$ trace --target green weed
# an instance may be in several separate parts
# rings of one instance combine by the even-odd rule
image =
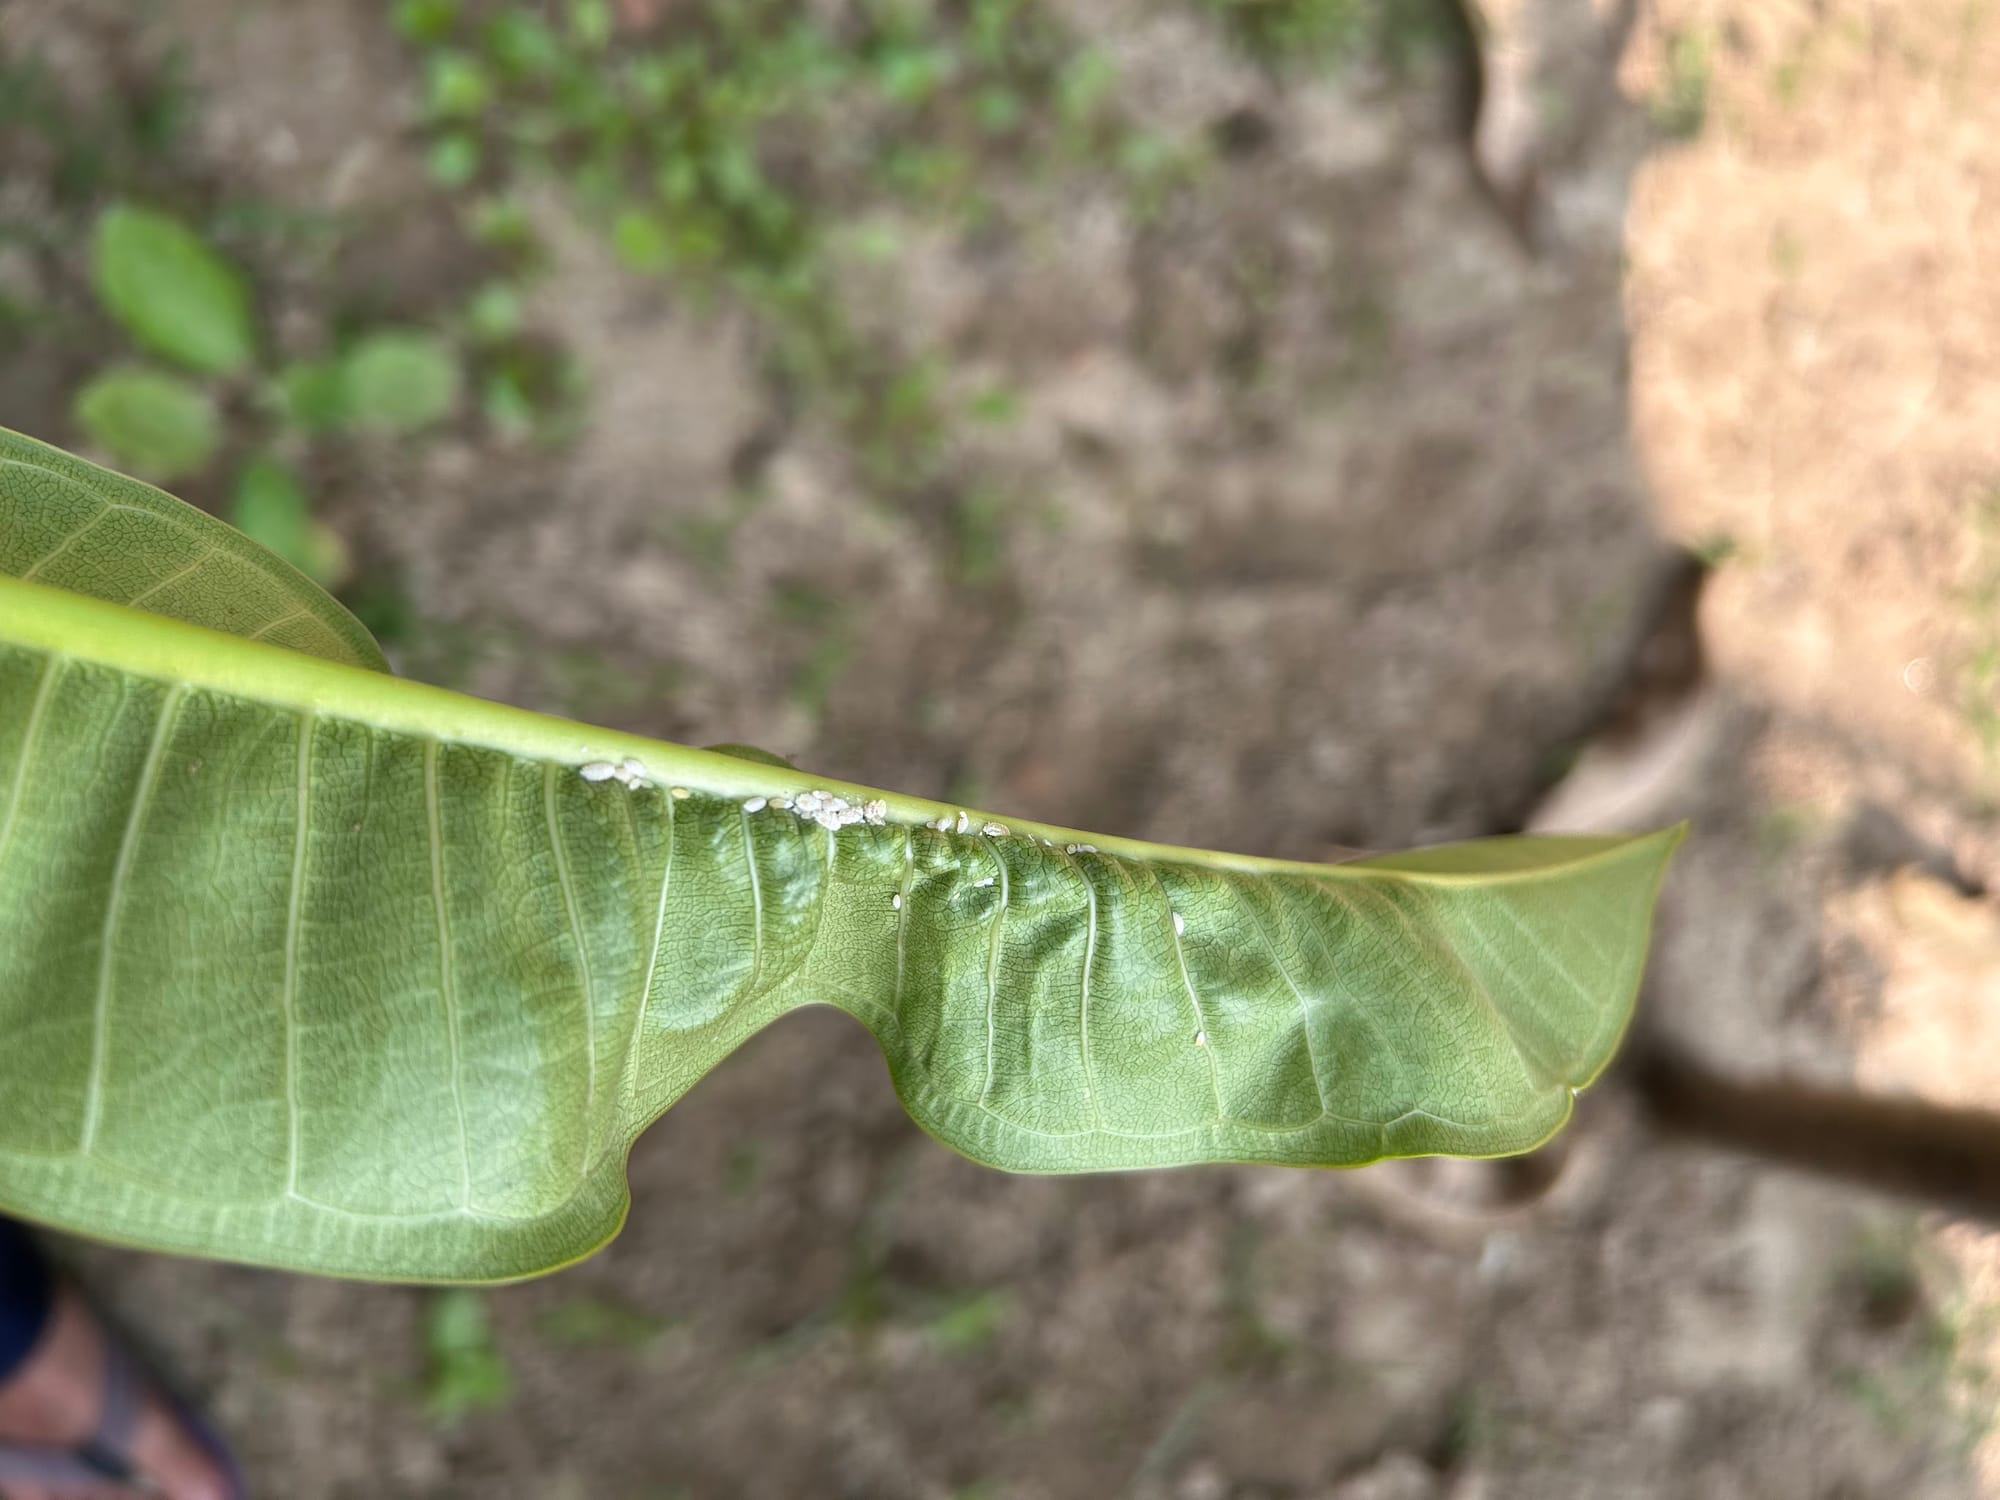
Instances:
[[[640,1353],[653,1347],[674,1326],[667,1320],[647,1314],[618,1301],[592,1297],[579,1297],[545,1309],[537,1321],[538,1330],[549,1343],[570,1347],[612,1347]]]
[[[947,1299],[945,1305],[928,1319],[924,1326],[925,1336],[934,1347],[947,1355],[966,1356],[984,1352],[994,1343],[1013,1311],[1012,1297],[1002,1289],[967,1293]]]
[[[1000,210],[985,189],[999,166],[1031,183],[1086,173],[1153,210],[1190,180],[1190,152],[1172,140],[1132,130],[1118,118],[1116,69],[1106,53],[1078,46],[1042,0],[967,0],[947,6],[872,0],[816,11],[773,0],[698,0],[668,9],[654,25],[624,29],[607,6],[515,3],[475,7],[444,0],[406,0],[393,12],[399,33],[419,52],[433,175],[458,193],[468,233],[506,260],[511,301],[481,292],[462,315],[474,344],[500,335],[541,258],[518,196],[528,182],[557,181],[631,275],[662,279],[697,305],[733,300],[761,323],[772,379],[834,420],[869,490],[886,503],[917,499],[938,482],[949,457],[946,435],[960,418],[945,362],[917,330],[864,334],[841,296],[843,268],[893,261],[904,249],[895,226],[912,213],[956,226],[988,224]],[[747,507],[737,503],[677,528],[675,543],[710,569],[726,568],[731,538]],[[801,703],[818,704],[844,667],[845,640],[835,632],[818,643],[793,686]],[[517,427],[536,398],[502,378],[483,384],[490,421]],[[1003,393],[975,405],[974,420],[1005,422],[1017,403]],[[963,550],[983,569],[1000,551],[975,525]],[[1002,512],[973,507],[975,520],[999,522]]]
[[[1676,29],[1667,36],[1666,81],[1662,93],[1651,102],[1650,111],[1654,126],[1669,139],[1688,142],[1700,136],[1707,120],[1712,69],[1711,45],[1705,32],[1698,29]]]
[[[431,1294],[425,1310],[424,1333],[428,1365],[425,1390],[425,1409],[434,1422],[450,1426],[470,1414],[503,1406],[512,1396],[512,1375],[493,1337],[485,1294],[469,1288],[451,1288]]]

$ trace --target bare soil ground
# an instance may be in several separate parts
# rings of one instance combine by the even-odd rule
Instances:
[[[994,575],[969,586],[934,515],[878,504],[837,430],[774,396],[751,323],[628,278],[553,199],[537,208],[557,256],[532,310],[579,354],[591,396],[572,446],[523,450],[460,433],[415,450],[354,450],[319,477],[326,516],[420,604],[405,666],[476,691],[694,742],[758,742],[829,773],[1144,837],[1301,857],[1519,828],[1617,692],[1674,541],[1724,555],[1703,603],[1717,709],[1707,750],[1648,813],[1691,817],[1645,1005],[1708,1057],[1992,1104],[2000,1049],[2000,923],[1960,886],[2000,885],[1993,750],[2000,580],[2000,288],[1984,252],[2000,225],[2000,17],[1967,0],[1655,0],[1618,46],[1610,6],[1550,0],[1496,6],[1514,120],[1541,143],[1536,251],[1525,252],[1475,175],[1436,68],[1282,78],[1244,58],[1197,8],[1108,0],[1064,12],[1117,57],[1130,107],[1161,128],[1230,140],[1217,169],[1155,219],[1082,189],[1051,206],[1040,233],[997,244],[924,234],[856,303],[886,326],[917,322],[950,345],[955,368],[1020,390],[1019,419],[957,440],[1040,502],[1008,518]],[[1225,1169],[1069,1180],[1009,1179],[950,1156],[904,1119],[864,1034],[817,1014],[774,1027],[705,1082],[638,1145],[629,1227],[593,1261],[487,1299],[515,1389],[504,1406],[443,1423],[426,1414],[425,1290],[352,1286],[76,1246],[75,1257],[236,1433],[261,1493],[295,1496],[773,1496],[1411,1500],[1578,1496],[1937,1497],[2000,1493],[1986,1360],[2000,1295],[1997,1242],[1845,1190],[1655,1143],[1612,1081],[1584,1101],[1568,1166],[1547,1199],[1483,1221],[1440,1211],[1394,1176]],[[115,87],[119,60],[182,44],[200,105],[188,177],[371,227],[360,248],[275,287],[277,301],[342,292],[419,312],[460,274],[409,135],[417,79],[372,4],[171,0],[134,19],[121,6],[6,0],[0,50],[50,54],[74,87]],[[0,358],[0,421],[63,441],[72,363],[41,343]],[[734,527],[722,566],[681,540],[731,505],[749,465],[765,498]],[[48,211],[31,169],[0,182],[11,214]],[[823,692],[798,689],[829,632],[845,647]],[[0,259],[0,275],[68,296],[48,268]],[[839,608],[804,620],[776,604],[805,587]],[[1901,868],[1929,851],[1958,885]]]

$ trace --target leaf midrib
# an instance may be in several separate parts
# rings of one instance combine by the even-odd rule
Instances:
[[[379,673],[13,577],[0,576],[0,639],[173,686],[201,689],[290,712],[338,718],[376,730],[565,765],[638,757],[658,785],[680,785],[719,797],[790,796],[809,785],[856,800],[883,799],[891,823],[915,827],[961,810],[985,820],[981,811],[662,741],[513,707],[385,673]],[[1086,841],[1101,852],[1144,863],[1171,863],[1257,875],[1290,874],[1340,886],[1351,880],[1392,880],[1418,885],[1487,887],[1535,880],[1619,855],[1624,839],[1581,847],[1566,861],[1550,861],[1527,867],[1463,873],[1374,867],[1366,859],[1338,865],[1292,861],[1155,843],[995,814],[1015,835],[1047,840],[1057,848]]]

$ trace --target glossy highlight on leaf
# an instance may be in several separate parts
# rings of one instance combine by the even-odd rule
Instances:
[[[1081,833],[827,781],[780,764],[684,748],[523,712],[211,628],[143,613],[150,599],[46,587],[99,522],[78,505],[46,515],[47,482],[16,458],[0,475],[0,811],[0,1208],[87,1234],[334,1275],[496,1281],[569,1264],[615,1234],[627,1206],[624,1159],[636,1135],[752,1033],[801,1005],[838,1006],[874,1033],[902,1102],[923,1129],[975,1159],[1015,1171],[1084,1171],[1217,1161],[1353,1166],[1390,1155],[1522,1151],[1549,1137],[1612,1054],[1638,988],[1656,889],[1680,830],[1633,837],[1500,839],[1328,867],[1214,854]],[[295,574],[287,582],[303,619],[337,608]],[[137,532],[122,566],[146,569]]]

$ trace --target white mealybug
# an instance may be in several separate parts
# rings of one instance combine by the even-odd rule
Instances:
[[[585,764],[579,769],[579,775],[587,782],[600,782],[613,778],[618,768],[609,762],[598,761]]]
[[[995,877],[991,876],[987,876],[973,882],[975,888],[991,887],[995,882]]]
[[[791,810],[794,804],[790,797],[778,796],[769,799],[768,805],[774,809],[785,810]]]
[[[1087,843],[1082,843],[1075,846],[1075,852],[1094,854],[1099,852],[1097,846]]]
[[[968,832],[970,825],[969,814],[961,809],[956,816],[956,831],[961,834]]]
[[[682,800],[686,799],[692,795],[688,788],[680,786],[675,786],[670,789],[670,793],[673,798],[678,800]]]
[[[985,836],[995,838],[1006,837],[1010,834],[1006,826],[993,822],[983,824],[982,832]]]
[[[742,805],[742,810],[746,813],[756,813],[764,810],[768,803],[768,798],[759,796],[745,800]]]
[[[1194,1044],[1198,1046],[1206,1046],[1208,1041],[1205,1030],[1197,1030],[1194,1036]]]
[[[813,815],[813,820],[828,831],[834,831],[842,826],[841,815],[831,809],[823,808]]]
[[[887,820],[888,807],[885,799],[873,799],[864,804],[863,813],[866,822],[873,826],[879,826]]]
[[[1185,922],[1182,914],[1175,912],[1172,914],[1174,927],[1177,935],[1184,935],[1185,931]]]
[[[635,779],[645,777],[646,769],[643,764],[634,758],[626,757],[620,764],[619,768],[625,777]]]
[[[903,903],[902,893],[898,892],[892,895],[891,904],[893,910],[901,910]]]

